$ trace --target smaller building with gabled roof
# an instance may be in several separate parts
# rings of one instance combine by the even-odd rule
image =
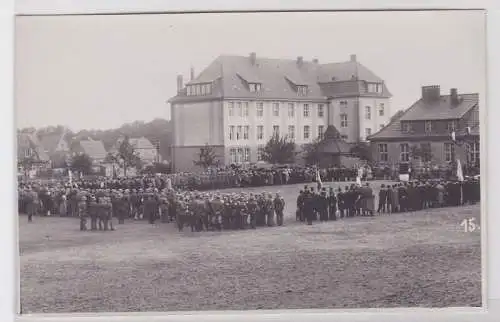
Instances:
[[[374,160],[394,164],[412,162],[416,160],[424,163],[437,165],[450,164],[457,158],[468,167],[479,168],[480,151],[479,146],[480,137],[479,128],[479,97],[478,93],[464,94],[459,94],[457,89],[452,88],[448,95],[442,95],[440,85],[422,86],[422,97],[411,106],[392,119],[390,123],[368,138],[372,145]]]

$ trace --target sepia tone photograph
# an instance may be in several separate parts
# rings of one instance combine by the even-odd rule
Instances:
[[[482,252],[480,152],[480,121],[485,109],[486,65],[485,11],[292,12],[21,16],[15,18],[15,105],[17,136],[17,191],[21,314],[313,309],[482,307]]]

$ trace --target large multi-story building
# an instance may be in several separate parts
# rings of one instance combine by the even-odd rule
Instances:
[[[449,95],[441,95],[440,86],[434,85],[422,87],[422,96],[413,105],[403,112],[379,132],[369,137],[373,150],[375,160],[394,164],[411,162],[416,159],[437,165],[450,164],[457,158],[464,164],[474,168],[479,167],[480,154],[479,97],[477,93],[469,94],[459,94],[457,89],[451,89]]]
[[[316,59],[309,62],[300,57],[294,60],[258,58],[254,52],[247,56],[220,56],[196,77],[192,69],[190,81],[184,86],[182,75],[177,78],[178,94],[170,99],[174,138],[172,150],[173,167],[176,171],[191,170],[200,148],[208,144],[214,148],[222,164],[260,162],[261,150],[271,136],[276,133],[294,140],[298,146],[309,143],[322,136],[328,125],[336,126],[345,142],[362,141],[385,126],[390,118],[390,94],[383,80],[357,61],[353,54],[348,62],[321,64]]]

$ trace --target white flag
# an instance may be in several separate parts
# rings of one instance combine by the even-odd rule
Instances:
[[[320,190],[322,188],[322,184],[321,177],[319,171],[320,170],[316,170],[316,181],[318,186],[318,190]]]
[[[73,174],[72,176],[72,171],[70,170],[68,170],[69,182],[71,184],[72,184]]]
[[[457,165],[456,174],[459,182],[460,180],[460,182],[464,181],[464,179],[461,163],[459,159],[457,159]]]

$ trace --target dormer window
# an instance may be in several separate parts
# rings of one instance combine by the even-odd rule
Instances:
[[[212,84],[210,83],[201,83],[199,84],[195,84],[187,85],[186,92],[187,96],[203,96],[210,95],[212,92]]]
[[[303,85],[299,85],[298,87],[297,85],[297,94],[300,96],[307,96],[307,86]]]
[[[372,93],[382,93],[382,84],[378,83],[367,83],[367,92]]]
[[[259,83],[248,83],[250,92],[260,92],[262,88],[261,84]]]

